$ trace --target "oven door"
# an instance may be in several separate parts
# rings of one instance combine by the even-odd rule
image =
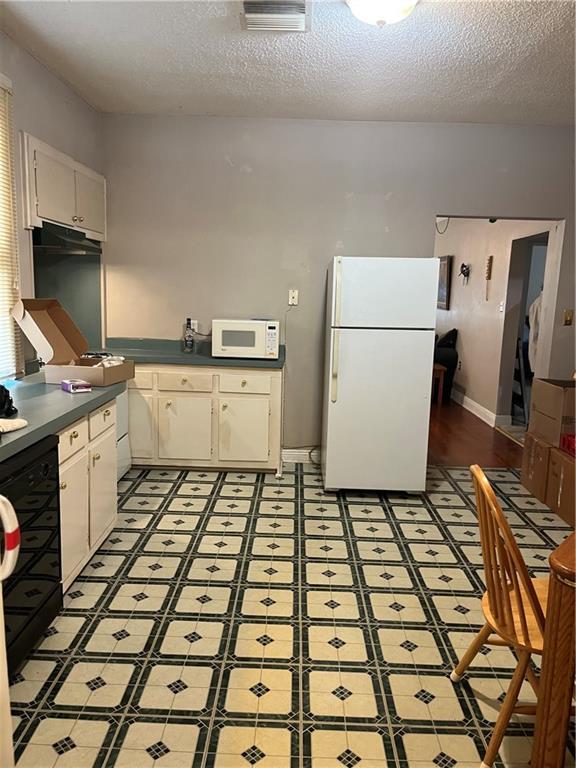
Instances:
[[[266,346],[265,341],[265,334],[266,324],[258,321],[220,321],[214,320],[212,329],[213,347],[212,356],[235,358],[264,358]]]
[[[58,466],[57,437],[49,437],[0,464],[0,494],[8,499],[15,510],[21,534],[20,551],[13,573],[3,583],[6,641],[9,671],[15,671],[52,621],[62,605]]]

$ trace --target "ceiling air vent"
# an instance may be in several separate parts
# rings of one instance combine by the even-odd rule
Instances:
[[[272,31],[305,32],[307,27],[306,4],[305,0],[246,0],[243,4],[244,25],[247,30],[260,31]]]

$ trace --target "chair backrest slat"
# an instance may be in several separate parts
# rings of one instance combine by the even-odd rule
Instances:
[[[530,636],[527,615],[527,607],[534,616],[538,629],[544,635],[544,615],[522,555],[492,488],[482,469],[477,464],[470,467],[474,483],[489,605],[494,618],[509,637],[520,645],[529,644]]]

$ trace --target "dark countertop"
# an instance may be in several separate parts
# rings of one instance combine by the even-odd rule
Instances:
[[[16,418],[25,418],[28,422],[28,426],[22,429],[0,435],[0,462],[48,436],[63,430],[71,424],[114,398],[127,388],[124,382],[105,387],[94,387],[91,392],[71,394],[63,391],[58,385],[44,383],[44,373],[37,373],[17,381],[11,380],[3,383],[10,391],[15,405],[19,411]]]
[[[197,350],[193,353],[182,353],[180,341],[158,339],[108,338],[106,342],[106,351],[123,356],[137,363],[176,365],[248,368],[271,369],[283,369],[285,362],[285,345],[280,345],[278,360],[262,359],[245,359],[213,357],[211,353],[211,342],[203,341],[197,344]]]

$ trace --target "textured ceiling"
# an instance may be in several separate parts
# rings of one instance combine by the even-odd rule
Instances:
[[[248,32],[241,29],[239,2],[73,2],[3,2],[0,6],[0,27],[97,108],[106,112],[414,121],[440,121],[541,124],[573,124],[574,102],[574,5],[571,1],[497,0],[422,0],[408,20],[379,30],[356,21],[343,2],[311,2],[311,32],[303,33]]]

